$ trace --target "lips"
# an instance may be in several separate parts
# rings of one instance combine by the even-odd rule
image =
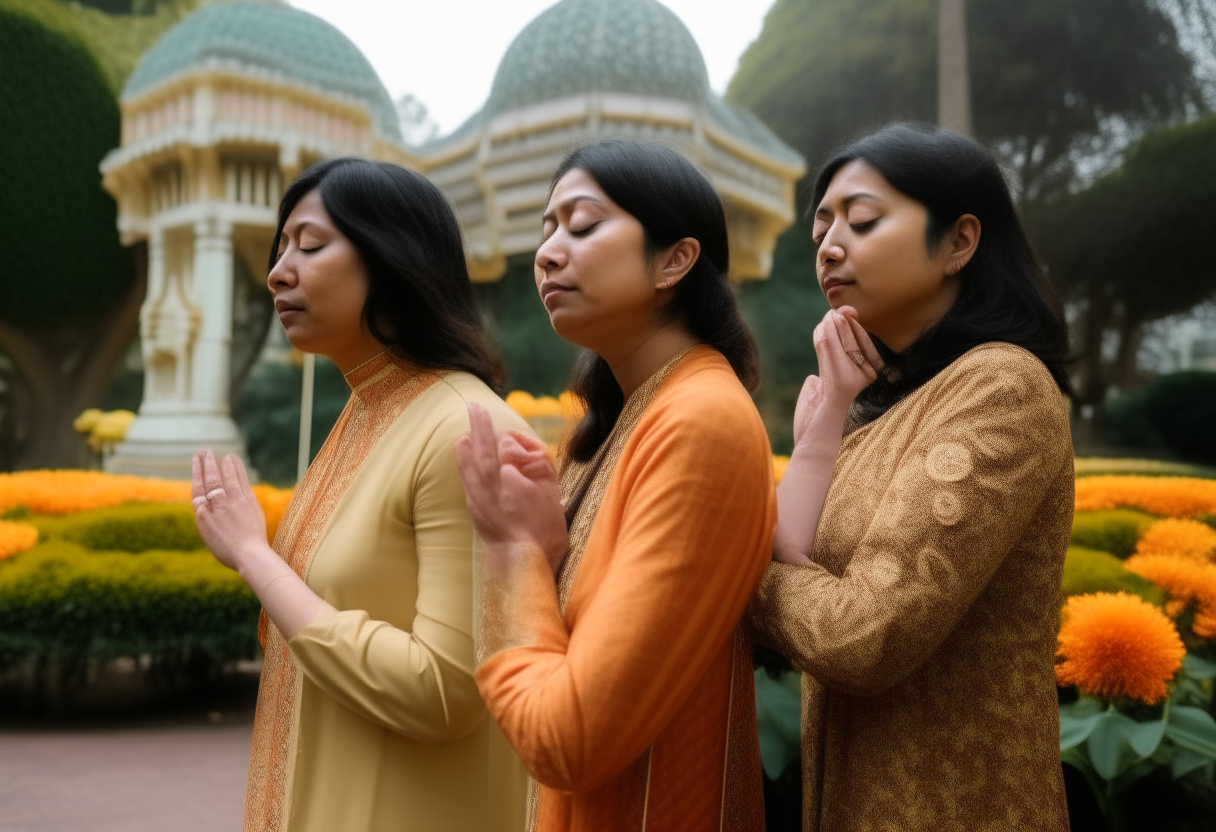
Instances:
[[[823,281],[823,290],[825,293],[838,286],[851,285],[854,281],[848,280],[842,277],[836,276],[830,276]]]
[[[573,287],[567,286],[546,280],[542,282],[539,290],[543,304],[549,309],[552,302],[563,294],[567,292],[573,291]]]
[[[275,299],[275,305],[276,313],[281,315],[287,312],[300,311],[304,311],[304,306],[298,303],[294,303],[285,299]]]

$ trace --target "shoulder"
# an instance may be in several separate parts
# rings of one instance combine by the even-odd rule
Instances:
[[[698,348],[698,353],[677,369],[661,388],[643,420],[653,430],[672,432],[692,440],[731,445],[743,444],[762,440],[767,449],[767,433],[753,401],[724,357],[712,348]]]
[[[436,412],[434,437],[455,440],[469,431],[468,407],[470,403],[479,405],[489,411],[497,433],[512,430],[531,431],[527,423],[481,380],[471,374],[463,372],[444,372],[428,393],[432,396]]]

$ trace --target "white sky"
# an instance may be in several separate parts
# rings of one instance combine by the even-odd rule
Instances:
[[[443,134],[449,132],[481,107],[489,93],[495,69],[510,43],[526,24],[557,0],[311,0],[291,0],[292,4],[325,19],[349,37],[367,56],[394,100],[408,91],[426,105]],[[771,0],[662,0],[689,28],[705,56],[711,87],[722,93],[735,71],[739,56],[758,35]]]

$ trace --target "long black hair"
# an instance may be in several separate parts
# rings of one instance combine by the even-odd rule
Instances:
[[[1059,299],[1037,263],[1018,216],[1006,182],[994,158],[984,147],[960,134],[926,125],[894,124],[848,145],[822,166],[815,181],[809,212],[813,215],[838,169],[857,159],[876,169],[894,188],[924,205],[928,212],[926,247],[932,252],[961,215],[974,214],[981,223],[981,237],[973,257],[959,273],[959,295],[944,317],[899,354],[874,339],[887,365],[877,381],[862,391],[855,402],[854,415],[863,423],[876,419],[967,351],[985,342],[1004,342],[1023,347],[1041,360],[1063,393],[1072,393],[1066,369],[1070,360],[1068,333]]]
[[[639,221],[643,228],[645,252],[649,258],[683,238],[694,238],[701,244],[700,256],[678,285],[668,306],[660,312],[666,317],[682,320],[695,338],[721,352],[749,393],[760,384],[760,361],[757,343],[742,317],[728,277],[729,255],[725,215],[721,200],[707,177],[682,155],[662,145],[637,141],[607,140],[577,148],[562,161],[553,178],[549,193],[566,173],[577,168],[590,176],[613,202]],[[624,405],[623,393],[604,358],[589,352],[581,356],[574,366],[571,390],[586,406],[585,416],[572,432],[564,450],[574,460],[588,461],[611,432]]]
[[[452,208],[440,190],[425,177],[396,164],[346,157],[318,163],[300,174],[286,190],[279,207],[278,223],[270,255],[270,269],[275,266],[284,224],[302,197],[316,189],[329,217],[360,254],[368,272],[368,293],[362,314],[372,336],[414,363],[433,369],[466,371],[501,393],[504,367],[487,329],[469,277],[459,226]]]

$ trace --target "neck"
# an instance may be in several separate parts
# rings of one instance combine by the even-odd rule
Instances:
[[[374,339],[370,339],[340,351],[334,351],[330,354],[325,354],[338,368],[344,376],[364,363],[380,354],[386,349],[386,345]]]
[[[654,331],[639,342],[623,350],[606,352],[598,351],[608,364],[626,400],[644,383],[674,357],[699,342],[681,321],[673,323]]]

